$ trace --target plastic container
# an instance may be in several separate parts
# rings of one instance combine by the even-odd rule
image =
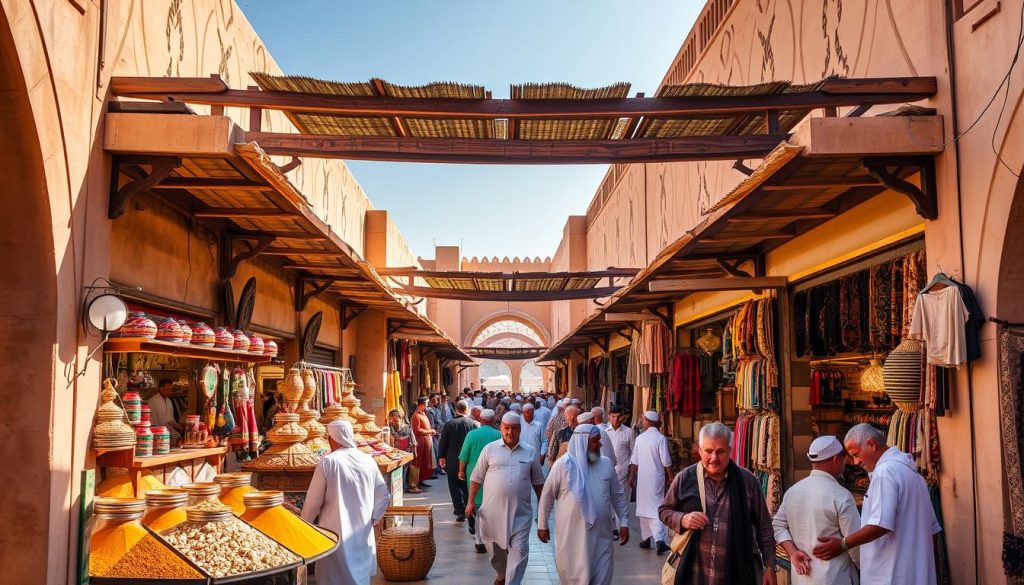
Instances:
[[[146,511],[142,519],[142,525],[158,533],[184,522],[187,518],[185,509],[188,502],[188,492],[183,489],[172,489],[154,490],[146,492],[145,497]]]
[[[213,480],[222,487],[219,498],[222,503],[231,508],[235,514],[240,516],[245,510],[246,506],[244,500],[245,494],[255,491],[251,484],[251,480],[252,474],[247,472],[235,472],[217,475]]]

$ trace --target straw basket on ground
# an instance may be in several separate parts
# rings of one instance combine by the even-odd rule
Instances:
[[[382,575],[389,581],[416,581],[424,579],[431,568],[435,559],[436,551],[432,506],[389,507],[385,513],[383,520],[375,529],[377,544],[377,562]],[[410,524],[381,528],[388,525],[387,519],[405,516],[410,518]],[[427,525],[416,526],[416,518],[427,516]]]

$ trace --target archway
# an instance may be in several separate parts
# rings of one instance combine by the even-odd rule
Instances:
[[[480,373],[481,384],[491,390],[508,390],[534,392],[544,390],[547,384],[547,372],[541,370],[533,360],[500,360],[484,359],[481,364]],[[545,343],[544,339],[534,327],[517,316],[507,315],[503,318],[490,319],[478,327],[476,332],[470,340],[470,347],[504,347],[511,348],[534,347],[543,347]],[[499,378],[499,372],[508,372],[508,384]]]
[[[5,406],[0,411],[0,428],[4,429],[4,438],[0,443],[0,458],[17,471],[17,481],[11,482],[0,502],[0,517],[16,519],[17,529],[0,532],[0,564],[7,575],[37,582],[57,582],[65,574],[68,537],[67,511],[57,509],[51,515],[51,486],[56,482],[67,482],[71,478],[51,476],[51,405],[63,398],[54,396],[54,368],[58,307],[53,231],[43,159],[32,107],[15,37],[5,11],[0,9],[0,129],[0,174],[4,179],[0,199],[0,257],[8,259],[4,264],[4,286],[0,288],[0,345],[17,351],[17,358],[0,361],[0,376],[15,383],[5,395]],[[51,516],[63,530],[65,534],[50,534]],[[34,39],[20,37],[19,43],[31,44]],[[74,408],[68,402],[62,408]]]

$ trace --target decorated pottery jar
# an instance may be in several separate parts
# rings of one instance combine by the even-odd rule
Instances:
[[[152,339],[156,338],[158,331],[157,326],[153,320],[149,318],[142,312],[132,312],[119,332],[120,337],[135,337]]]
[[[248,351],[250,344],[250,340],[243,331],[239,330],[235,330],[233,333],[234,337],[234,342],[233,349],[239,351]]]
[[[136,438],[135,457],[148,457],[152,456],[153,452],[154,437],[148,422],[139,424],[136,429]]]
[[[234,349],[235,341],[233,334],[225,327],[218,327],[215,333],[215,347],[222,349]]]
[[[278,353],[278,347],[277,343],[273,340],[265,340],[264,345],[264,349],[263,354],[269,356],[276,357]]]
[[[203,322],[196,322],[192,328],[191,344],[206,346],[214,346],[216,341],[215,331]]]
[[[165,426],[154,426],[150,429],[153,436],[153,442],[152,451],[153,455],[161,455],[169,453],[170,449],[170,436],[169,429]]]
[[[181,328],[177,322],[172,318],[168,318],[159,323],[156,339],[161,341],[176,342],[180,342],[182,338]]]
[[[254,335],[249,338],[249,346],[248,350],[250,353],[263,355],[264,349],[264,340],[257,335]]]
[[[151,410],[149,405],[143,402],[140,407],[140,416],[139,420],[140,424],[151,424]]]
[[[181,336],[180,343],[191,343],[193,332],[191,326],[187,321],[183,320],[179,320],[178,323],[180,328]]]

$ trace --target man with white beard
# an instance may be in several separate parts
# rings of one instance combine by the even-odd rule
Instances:
[[[611,585],[613,572],[613,544],[612,531],[618,528],[621,546],[629,541],[626,500],[612,464],[607,457],[601,455],[601,433],[595,425],[579,424],[574,431],[566,455],[556,461],[545,484],[539,503],[538,539],[546,543],[550,540],[549,519],[552,507],[556,505],[556,566],[562,585]]]
[[[484,542],[489,544],[492,556],[491,563],[496,573],[495,585],[520,585],[525,574],[529,555],[529,533],[533,519],[531,487],[539,498],[544,481],[538,454],[529,446],[520,441],[521,419],[518,414],[509,412],[504,415],[501,422],[501,441],[494,441],[485,446],[472,473],[469,500],[466,509],[466,516],[477,515],[479,532]],[[479,510],[475,505],[476,494],[485,483],[487,487]]]

